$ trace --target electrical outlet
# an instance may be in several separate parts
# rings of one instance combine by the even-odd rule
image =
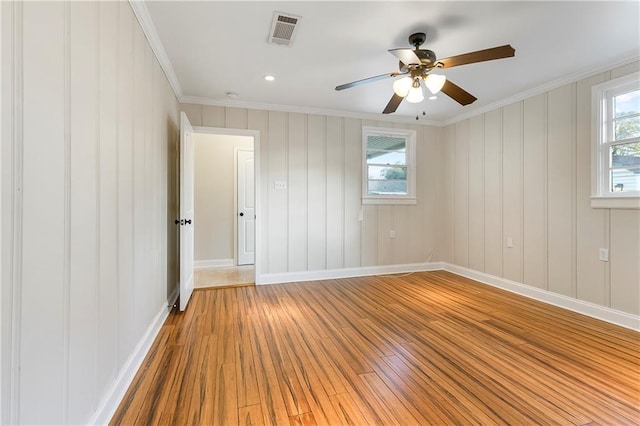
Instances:
[[[608,249],[604,248],[600,248],[599,251],[599,260],[601,261],[608,262],[609,260],[609,253]]]
[[[287,188],[287,183],[286,181],[276,180],[274,183],[274,188],[277,190],[286,190]]]

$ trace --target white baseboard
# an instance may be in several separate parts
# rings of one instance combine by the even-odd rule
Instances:
[[[591,317],[637,331],[640,331],[640,316],[630,314],[613,309],[552,292],[488,274],[445,262],[442,262],[443,269],[458,275],[489,285],[556,306]]]
[[[506,279],[445,262],[430,262],[432,263],[392,265],[351,268],[328,270],[262,274],[256,277],[256,284],[261,285],[335,279],[422,271],[445,270],[464,277],[527,297],[595,318],[633,330],[640,331],[640,316],[634,315],[534,287]]]
[[[206,260],[202,260],[194,261],[194,268],[195,270],[207,268],[218,267],[226,267],[235,265],[234,259],[210,259]]]
[[[441,262],[431,262],[429,263],[391,265],[364,267],[338,269],[314,271],[307,271],[280,273],[267,273],[256,276],[256,285],[287,283],[324,280],[356,277],[377,275],[440,270],[444,267]]]
[[[92,425],[107,425],[117,409],[127,391],[167,317],[179,294],[179,286],[162,306],[131,354],[121,369],[115,381],[111,387],[106,393],[98,407],[94,415],[88,423]]]

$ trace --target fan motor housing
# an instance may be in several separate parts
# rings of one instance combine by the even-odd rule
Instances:
[[[408,39],[409,43],[415,47],[414,52],[418,57],[423,65],[427,67],[431,67],[435,64],[436,60],[436,56],[434,52],[430,50],[426,49],[420,49],[420,47],[426,40],[426,34],[422,32],[418,32],[410,35]]]
[[[412,65],[408,66],[403,63],[399,60],[399,68],[401,72],[414,71],[427,71],[434,67],[436,63],[436,56],[434,52],[430,50],[424,49],[419,49],[413,51],[420,60],[421,64],[420,66]]]
[[[431,66],[436,63],[436,56],[434,52],[430,50],[424,49],[418,49],[420,50],[415,50],[414,52],[418,57],[424,65]]]

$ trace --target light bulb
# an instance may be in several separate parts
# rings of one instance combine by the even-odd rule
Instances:
[[[424,96],[420,82],[419,78],[416,78],[413,83],[411,88],[408,94],[405,99],[411,103],[418,103],[424,101]]]
[[[444,85],[446,81],[446,77],[443,75],[433,74],[429,74],[425,80],[425,84],[430,91],[434,94],[438,93]]]
[[[413,81],[411,77],[404,77],[394,81],[393,85],[393,89],[395,94],[401,97],[406,97],[410,90],[412,86]]]

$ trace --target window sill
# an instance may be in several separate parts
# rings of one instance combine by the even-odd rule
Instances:
[[[417,199],[415,198],[362,198],[362,205],[417,205]]]
[[[591,196],[591,207],[594,208],[619,209],[640,209],[640,197],[636,196]]]

